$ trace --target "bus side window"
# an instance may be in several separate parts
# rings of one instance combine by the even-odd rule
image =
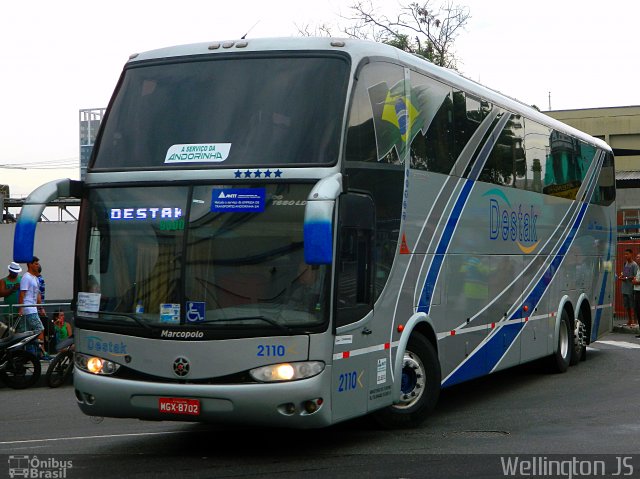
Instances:
[[[503,111],[500,116],[507,114],[510,116],[506,124],[501,132],[491,152],[479,177],[480,181],[496,184],[502,186],[507,186],[525,188],[527,171],[525,152],[523,145],[524,141],[524,119],[519,115],[511,114],[507,111]]]
[[[372,309],[373,299],[373,245],[375,218],[375,211],[373,202],[369,196],[358,194],[345,194],[340,198],[339,223],[339,240],[337,260],[336,313],[336,327],[352,323],[361,319]]]
[[[604,206],[608,206],[615,201],[615,177],[614,158],[612,153],[607,153],[603,163],[599,179],[599,187],[594,194],[594,198],[593,202]]]
[[[426,121],[413,139],[411,145],[411,168],[446,174],[450,173],[455,162],[454,151],[454,106],[451,88],[415,72],[412,77],[415,107],[422,112]]]

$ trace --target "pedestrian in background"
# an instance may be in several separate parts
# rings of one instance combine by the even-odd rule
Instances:
[[[635,276],[632,281],[634,290],[634,296],[635,314],[636,322],[640,317],[640,266]],[[640,253],[636,257],[636,264],[640,264]],[[640,339],[640,334],[635,337]]]
[[[23,276],[20,283],[19,303],[23,305],[19,309],[19,315],[22,316],[21,327],[21,331],[34,331],[42,333],[44,329],[39,316],[38,305],[41,304],[41,299],[39,283],[37,277],[39,269],[39,258],[34,256],[31,261],[27,263],[27,271]],[[45,359],[49,357],[43,349],[42,343],[40,343],[40,348]]]
[[[53,320],[55,329],[55,333],[56,345],[65,340],[73,336],[73,332],[70,323],[66,322],[65,317],[65,313],[60,310],[53,314]]]
[[[22,277],[18,274],[22,273],[22,268],[16,262],[11,262],[8,266],[9,273],[7,277],[0,279],[0,297],[4,298],[4,304],[11,306],[18,304],[19,298],[20,282]],[[5,319],[8,326],[11,326],[12,315],[14,312],[12,307],[9,310],[10,315],[5,316]]]
[[[627,322],[626,326],[631,327],[635,327],[637,323],[634,320],[633,314],[634,304],[634,290],[632,282],[638,272],[638,264],[633,261],[633,253],[631,249],[626,249],[624,253],[625,262],[619,278],[622,282],[621,289],[623,300],[623,304],[627,318]]]
[[[38,311],[40,319],[44,328],[42,340],[44,341],[45,352],[50,353],[54,352],[53,347],[55,342],[53,322],[49,319],[44,308],[40,307]],[[45,305],[45,281],[42,275],[42,264],[38,263],[38,272],[37,277],[39,285],[39,289],[41,298],[41,304]]]

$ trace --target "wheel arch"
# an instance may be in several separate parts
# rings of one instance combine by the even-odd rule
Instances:
[[[415,331],[421,334],[432,344],[437,356],[438,352],[437,338],[430,318],[424,313],[417,313],[412,315],[405,325],[399,340],[395,357],[395,361],[393,366],[394,382],[392,396],[392,400],[394,404],[400,401],[401,391],[399,378],[402,378],[402,370],[404,355],[410,337]]]
[[[577,314],[575,317],[577,320],[577,316],[581,314],[583,322],[585,323],[587,344],[591,344],[592,320],[593,320],[591,306],[587,295],[584,293],[580,295],[577,304],[577,309],[576,307]]]
[[[575,326],[575,311],[573,306],[568,295],[563,295],[560,301],[556,312],[555,319],[553,342],[553,353],[556,353],[558,348],[558,338],[560,327],[560,323],[563,311],[566,311],[569,321],[569,327],[571,332]]]

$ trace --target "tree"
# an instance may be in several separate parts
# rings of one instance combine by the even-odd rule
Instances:
[[[350,6],[351,16],[344,18],[352,23],[342,30],[350,37],[369,39],[389,44],[408,52],[423,56],[435,64],[446,67],[456,69],[457,61],[453,47],[456,39],[471,17],[468,7],[454,4],[450,1],[437,5],[431,0],[427,0],[421,3],[414,2],[407,4],[401,4],[399,13],[394,18],[390,18],[376,9],[372,0],[357,0]]]

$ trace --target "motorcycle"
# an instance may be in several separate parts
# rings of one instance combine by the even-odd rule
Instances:
[[[25,348],[30,342],[37,342],[38,332],[30,331],[20,333],[14,333],[4,338],[0,339],[0,380],[13,389],[23,389],[32,386],[37,382],[41,375],[41,367],[40,362],[36,356],[30,352],[26,351]]]
[[[74,365],[74,341],[72,337],[59,342],[61,343],[56,346],[58,353],[54,359],[50,363],[45,376],[48,387],[55,388],[61,386],[72,373]]]

